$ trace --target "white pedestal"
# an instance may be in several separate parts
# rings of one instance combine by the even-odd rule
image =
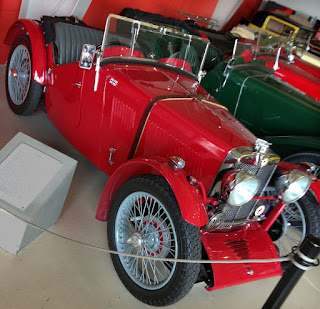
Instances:
[[[18,133],[4,148],[0,150],[0,247],[13,254],[18,252],[43,232],[17,218],[18,217],[46,229],[53,225],[59,217],[77,164],[77,161],[27,136],[22,133]]]

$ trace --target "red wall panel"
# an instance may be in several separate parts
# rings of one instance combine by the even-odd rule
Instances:
[[[226,25],[223,30],[226,31],[230,30],[235,26],[239,24],[242,18],[249,19],[255,15],[255,14],[258,10],[262,2],[262,0],[244,0],[242,4],[241,4],[239,8],[234,15],[229,21]]]
[[[4,64],[6,62],[9,50],[9,47],[3,43],[6,34],[9,28],[17,19],[19,15],[20,8],[22,0],[2,0],[0,4],[0,64]]]
[[[123,9],[127,7],[138,9],[149,12],[161,14],[167,17],[173,17],[180,18],[181,16],[176,11],[178,10],[206,17],[211,18],[217,4],[219,0],[200,0],[196,1],[190,0],[157,0],[159,1],[141,0],[132,1],[126,0],[120,0],[116,1],[112,0],[92,0],[92,2],[84,17],[83,21],[92,26],[100,28],[103,28],[107,17],[111,13],[118,14]]]

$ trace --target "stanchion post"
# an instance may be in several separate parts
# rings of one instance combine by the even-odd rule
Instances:
[[[307,235],[300,247],[297,248],[291,260],[291,262],[288,268],[284,273],[282,277],[275,288],[262,308],[263,309],[279,309],[303,274],[309,267],[318,265],[317,257],[320,253],[320,238],[316,237],[312,235]]]

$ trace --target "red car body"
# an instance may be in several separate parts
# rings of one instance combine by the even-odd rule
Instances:
[[[292,86],[318,101],[320,101],[320,70],[316,67],[301,60],[296,59],[294,63],[289,63],[285,60],[281,59],[279,61],[279,69],[275,70],[275,75]],[[274,57],[260,57],[258,58],[266,61],[266,66],[272,68],[274,64]]]
[[[275,76],[279,77],[282,80],[297,89],[298,89],[312,98],[320,102],[320,69],[317,67],[298,58],[295,58],[294,61],[289,61],[286,57],[286,53],[278,59],[278,68],[274,72]],[[264,61],[267,68],[273,69],[276,61],[277,53],[271,53],[267,54],[262,54],[254,58],[259,59]],[[252,60],[253,55],[247,50],[240,55],[244,57],[246,63]]]
[[[203,228],[208,222],[207,202],[212,202],[207,193],[211,190],[212,183],[226,157],[232,149],[240,147],[253,147],[256,137],[244,127],[222,106],[209,96],[196,80],[188,75],[166,68],[138,62],[110,61],[100,67],[97,91],[93,91],[96,77],[95,66],[88,70],[80,68],[78,62],[56,65],[54,60],[53,43],[46,46],[40,23],[29,20],[19,20],[10,29],[5,39],[6,44],[12,45],[17,37],[28,34],[32,48],[32,78],[39,84],[45,86],[45,102],[49,118],[69,142],[98,167],[110,176],[97,209],[96,218],[100,220],[107,220],[110,204],[116,192],[125,181],[136,175],[151,174],[162,176],[170,186],[178,203],[183,219],[199,228],[202,243],[209,258],[213,260],[265,259],[278,257],[277,251],[267,231],[284,207],[280,200],[263,224],[256,222],[245,225],[238,229],[225,232],[210,233]],[[214,285],[206,287],[211,290],[282,274],[279,261],[273,263],[211,264],[214,276]],[[168,162],[171,155],[183,158],[186,163],[185,168],[175,171]],[[241,255],[233,243],[241,241],[245,254]],[[199,186],[191,185],[188,179],[189,174],[199,180]],[[297,167],[278,164],[278,169],[282,171]],[[316,182],[311,185],[319,200],[319,186]]]

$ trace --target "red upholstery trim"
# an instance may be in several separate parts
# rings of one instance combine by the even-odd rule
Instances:
[[[183,68],[183,60],[178,58],[160,58],[162,59],[158,59],[158,61],[162,62],[178,67]],[[192,69],[189,63],[185,61],[184,68],[187,71],[192,72]]]
[[[110,46],[112,47],[108,47],[104,50],[103,55],[104,59],[106,57],[130,57],[130,53],[131,49],[129,47],[119,46]],[[133,52],[132,57],[141,58],[145,58],[139,51],[135,50],[133,50]]]

